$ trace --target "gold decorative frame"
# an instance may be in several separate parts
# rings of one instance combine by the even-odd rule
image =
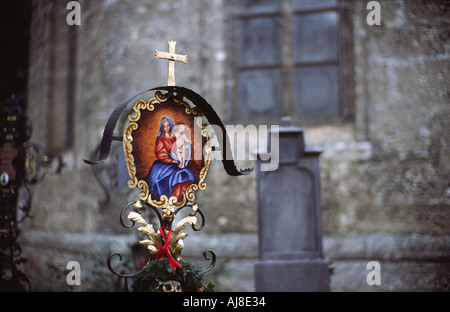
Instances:
[[[170,100],[179,105],[185,107],[184,112],[188,115],[192,114],[194,116],[203,117],[202,112],[195,107],[191,107],[188,103],[183,100],[182,94],[169,92],[164,94],[160,91],[157,91],[154,97],[146,102],[141,99],[137,101],[133,107],[135,114],[127,116],[130,122],[124,132],[123,139],[123,143],[125,158],[130,179],[127,184],[131,188],[137,187],[141,189],[140,195],[140,199],[149,203],[149,204],[158,208],[180,208],[184,206],[189,202],[193,202],[195,198],[194,190],[206,190],[205,178],[210,164],[212,150],[211,145],[211,136],[206,128],[207,124],[203,124],[201,118],[197,119],[197,125],[201,130],[201,134],[207,141],[204,143],[202,152],[204,164],[199,173],[199,182],[189,185],[184,193],[181,202],[173,195],[169,198],[165,195],[161,195],[159,199],[153,199],[149,193],[149,188],[146,181],[140,180],[136,177],[136,171],[135,160],[133,154],[133,132],[139,128],[139,121],[141,117],[141,110],[154,111],[157,105],[162,105]]]

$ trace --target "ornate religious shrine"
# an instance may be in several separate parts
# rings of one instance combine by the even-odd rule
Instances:
[[[131,228],[137,223],[142,226],[137,229],[147,237],[139,243],[146,248],[150,255],[149,260],[144,268],[135,274],[125,275],[113,269],[111,259],[116,256],[122,261],[122,255],[116,252],[110,255],[107,267],[115,274],[125,279],[125,286],[128,290],[128,279],[133,278],[132,291],[170,292],[183,292],[213,291],[213,284],[205,285],[202,279],[203,275],[214,267],[216,259],[215,251],[208,249],[202,253],[206,260],[211,260],[209,267],[202,272],[189,262],[183,261],[181,255],[184,245],[183,240],[189,235],[183,231],[188,224],[197,232],[205,227],[205,218],[195,198],[195,191],[207,189],[205,179],[210,165],[212,149],[211,142],[211,133],[207,130],[208,125],[215,125],[223,131],[223,139],[219,143],[225,172],[232,176],[247,175],[252,169],[238,170],[233,160],[228,136],[224,125],[212,106],[201,96],[188,88],[176,86],[174,71],[176,61],[187,63],[187,56],[175,53],[176,42],[169,40],[169,52],[155,51],[156,59],[167,59],[169,64],[167,86],[152,88],[136,95],[119,104],[108,119],[100,146],[100,153],[97,161],[84,160],[91,165],[102,163],[108,156],[112,140],[122,140],[129,177],[128,187],[141,189],[139,199],[126,205],[119,216],[122,226]],[[118,119],[129,103],[146,93],[155,91],[154,96],[147,100],[139,99],[135,103],[122,137],[113,136]],[[192,211],[173,226],[177,213],[189,207]],[[159,227],[155,228],[146,212],[154,212],[159,222]],[[125,214],[131,225],[125,221]],[[199,224],[198,216],[202,217]]]
[[[22,247],[18,240],[25,219],[31,216],[31,193],[27,185],[35,184],[41,182],[46,175],[58,174],[64,166],[62,156],[50,156],[44,147],[34,142],[29,141],[32,134],[32,124],[24,109],[24,104],[14,95],[4,103],[0,103],[0,291],[31,291],[31,282],[25,273],[19,267],[28,260],[22,256]]]

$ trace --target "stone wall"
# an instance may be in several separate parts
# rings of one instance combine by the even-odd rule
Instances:
[[[450,186],[449,181],[449,94],[445,78],[450,70],[448,1],[381,1],[381,26],[368,26],[366,1],[345,1],[351,20],[352,45],[347,46],[348,97],[354,107],[354,119],[332,124],[297,124],[305,130],[306,144],[324,149],[320,159],[324,241],[324,255],[332,262],[331,291],[449,290],[449,223]],[[82,26],[67,27],[65,1],[34,1],[30,53],[29,99],[28,112],[34,125],[33,140],[48,147],[50,152],[63,154],[66,166],[60,175],[48,177],[40,184],[32,187],[34,218],[27,220],[20,238],[27,258],[26,270],[39,289],[48,280],[47,288],[68,290],[67,286],[59,284],[50,276],[70,261],[76,260],[94,273],[86,275],[86,284],[77,290],[95,290],[94,276],[109,276],[107,272],[100,272],[109,253],[117,249],[129,253],[131,245],[136,242],[135,231],[118,227],[118,216],[125,204],[137,197],[136,193],[112,194],[110,202],[105,206],[106,195],[90,167],[81,160],[94,157],[107,118],[116,105],[133,94],[152,87],[166,84],[167,62],[153,59],[154,50],[167,51],[167,40],[177,40],[176,52],[189,54],[189,65],[176,64],[176,84],[193,89],[210,101],[221,116],[226,116],[226,0],[140,1],[80,1],[82,12]],[[216,160],[208,171],[207,190],[197,195],[206,217],[206,229],[190,235],[185,242],[184,258],[206,265],[201,259],[201,249],[213,247],[218,255],[218,262],[210,277],[219,290],[253,291],[253,263],[257,257],[257,220],[255,175],[233,178],[228,176]],[[382,286],[368,286],[366,263],[373,260],[381,262]]]
[[[364,20],[366,10],[363,2],[354,3],[355,68],[357,121],[351,135],[355,139],[342,141],[332,138],[332,148],[324,147],[325,153],[323,159],[325,168],[323,182],[325,186],[331,183],[323,192],[325,218],[332,215],[336,222],[326,227],[328,233],[345,232],[351,229],[361,232],[375,232],[379,231],[395,233],[413,232],[439,234],[448,234],[448,196],[448,128],[448,89],[445,85],[445,74],[449,69],[448,40],[448,23],[445,19],[445,3],[440,1],[420,2],[382,1],[382,26],[368,26]],[[332,206],[333,213],[328,215],[327,210]],[[345,162],[335,162],[345,158]],[[347,194],[344,198],[338,194]]]
[[[355,93],[355,124],[305,128],[306,140],[325,149],[322,158],[322,191],[324,231],[329,240],[342,247],[361,251],[353,253],[329,245],[324,247],[336,267],[331,278],[331,290],[377,290],[375,286],[368,287],[364,280],[355,277],[367,275],[366,265],[369,260],[380,260],[384,280],[378,290],[449,290],[449,284],[449,191],[449,95],[444,76],[450,70],[449,39],[449,24],[445,17],[449,7],[446,1],[380,1],[382,16],[380,26],[368,26],[365,19],[367,12],[364,1],[352,1],[354,31]],[[373,244],[371,237],[376,237],[378,244]],[[428,256],[430,247],[435,256]]]

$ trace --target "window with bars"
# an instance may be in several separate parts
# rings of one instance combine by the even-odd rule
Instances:
[[[282,116],[291,116],[295,120],[341,120],[346,110],[344,95],[342,26],[342,9],[339,0],[231,0],[227,3],[231,14],[230,39],[231,55],[229,67],[234,83],[230,86],[230,94],[232,106],[232,119],[241,121],[278,120]]]

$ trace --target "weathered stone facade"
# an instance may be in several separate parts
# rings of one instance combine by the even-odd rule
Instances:
[[[335,291],[448,291],[450,287],[450,185],[449,90],[446,81],[450,69],[448,1],[399,1],[382,0],[381,5],[381,26],[370,26],[366,24],[367,1],[345,1],[352,22],[345,35],[353,38],[346,50],[348,84],[347,97],[354,109],[354,116],[339,123],[325,124],[296,124],[304,129],[306,143],[324,150],[320,158],[324,243],[324,254],[332,263],[333,273],[330,278],[330,290]],[[29,259],[25,268],[39,290],[44,284],[35,281],[44,280],[51,289],[61,289],[60,283],[51,283],[52,267],[64,267],[70,260],[77,260],[86,268],[93,266],[80,290],[96,290],[93,275],[103,276],[98,263],[106,260],[111,250],[129,251],[136,239],[134,230],[121,229],[117,224],[120,211],[136,194],[112,194],[108,206],[103,205],[106,195],[90,167],[81,160],[94,157],[107,118],[116,105],[133,94],[166,83],[168,62],[153,59],[154,50],[167,50],[167,40],[177,40],[177,52],[190,55],[188,65],[176,64],[176,83],[190,88],[205,96],[221,116],[226,116],[227,59],[227,0],[140,1],[84,0],[81,4],[81,26],[67,26],[65,1],[33,1],[31,29],[28,110],[34,128],[32,140],[47,146],[50,152],[63,154],[66,166],[60,175],[46,178],[41,184],[32,187],[34,217],[25,223],[21,238],[25,256]],[[185,239],[184,259],[200,259],[202,249],[212,247],[218,255],[218,263],[211,276],[217,290],[236,291],[253,290],[253,263],[257,256],[256,175],[233,178],[226,175],[219,161],[214,161],[211,166],[207,180],[207,189],[197,196],[206,216],[206,229]],[[366,264],[373,259],[381,263],[381,286],[368,286]]]

